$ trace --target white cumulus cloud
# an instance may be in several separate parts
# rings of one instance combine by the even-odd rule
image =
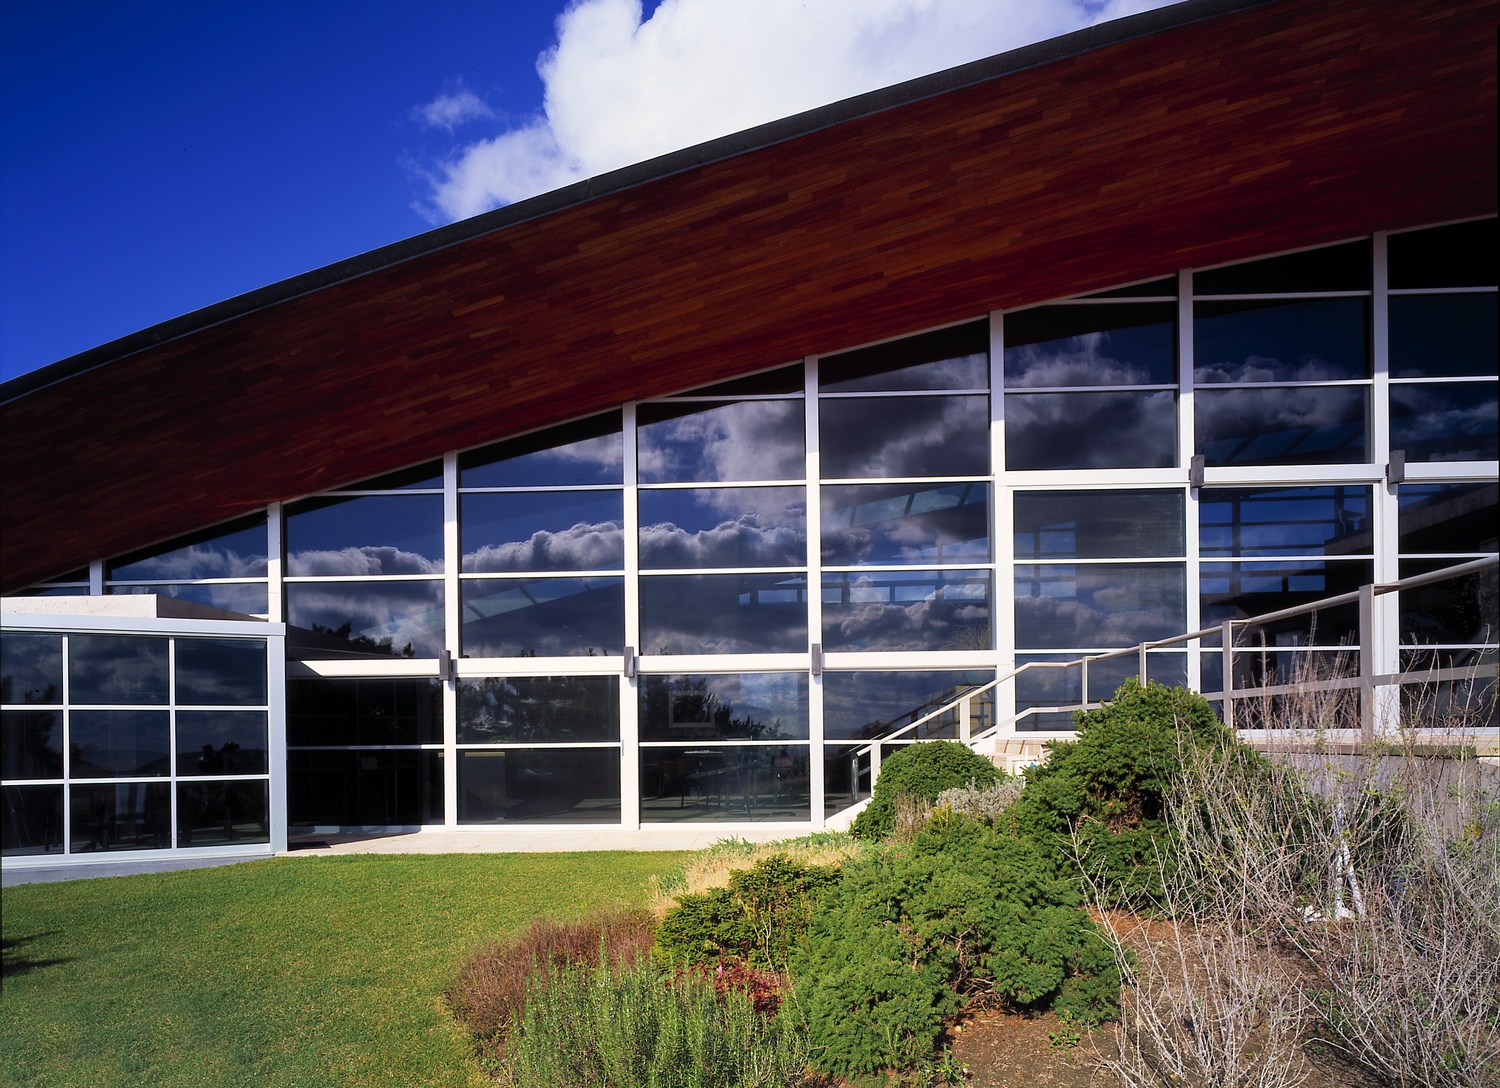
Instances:
[[[460,89],[454,92],[441,94],[429,102],[413,110],[413,117],[426,128],[440,128],[450,133],[457,127],[469,121],[495,117],[494,111],[471,90]]]
[[[418,210],[435,221],[457,220],[623,166],[865,92],[1163,4],[1166,0],[787,0],[664,0],[646,20],[640,0],[577,0],[557,20],[557,42],[537,59],[545,89],[543,111],[529,120],[461,147],[423,172],[430,190]],[[437,125],[461,95],[429,104]]]

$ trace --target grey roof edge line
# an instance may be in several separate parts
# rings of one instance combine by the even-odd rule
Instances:
[[[1178,3],[1116,19],[858,95],[636,163],[373,249],[172,318],[0,383],[0,406],[148,349],[277,304],[598,198],[862,118],[1098,49],[1271,3],[1279,0],[1184,0]]]

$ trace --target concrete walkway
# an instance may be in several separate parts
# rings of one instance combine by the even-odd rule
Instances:
[[[802,836],[809,833],[805,825],[748,829],[742,826],[721,828],[658,826],[636,831],[605,827],[540,830],[450,830],[432,827],[409,833],[378,835],[302,835],[292,840],[290,851],[277,856],[310,857],[360,853],[403,854],[611,851],[663,851],[700,849],[730,837],[756,842],[765,842]]]

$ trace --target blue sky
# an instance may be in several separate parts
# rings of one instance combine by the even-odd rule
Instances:
[[[1160,3],[1153,0],[670,0],[641,7],[639,0],[379,0],[137,1],[0,0],[0,380],[15,376],[180,314],[540,191],[680,146]],[[554,49],[543,76],[537,58]]]

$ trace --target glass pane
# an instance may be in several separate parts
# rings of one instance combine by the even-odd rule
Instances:
[[[651,748],[641,749],[641,820],[647,823],[717,821],[777,821],[806,820],[810,817],[809,790],[809,749],[805,743],[773,747],[706,746]]]
[[[801,394],[805,389],[804,368],[800,362],[786,367],[719,383],[678,394],[673,396],[706,396],[733,397],[757,395]]]
[[[436,495],[312,499],[287,507],[286,538],[288,574],[292,576],[346,576],[438,574],[443,571],[443,498]]]
[[[959,475],[986,475],[989,471],[989,409],[987,396],[929,396],[908,398],[892,397],[824,399],[820,404],[821,469],[823,478],[939,477]]]
[[[1018,710],[1030,707],[1075,706],[1083,702],[1083,670],[1080,664],[1072,664],[1065,668],[1031,668],[1015,678],[1015,696]],[[1095,702],[1111,700],[1127,679],[1140,677],[1139,657],[1133,653],[1124,657],[1090,662],[1088,670],[1088,701]],[[1147,663],[1147,680],[1178,687],[1186,683],[1187,657],[1185,653],[1150,652]],[[1021,654],[1016,659],[1017,666],[1032,663],[1067,664],[1076,660],[1075,655],[1041,654]]]
[[[1372,580],[1372,563],[1367,560],[1302,559],[1268,563],[1203,563],[1200,574],[1200,613],[1202,626],[1213,626],[1228,620],[1262,615],[1352,591]],[[1262,637],[1271,646],[1321,645],[1333,646],[1358,637],[1358,608],[1354,602],[1313,614],[1293,617],[1268,626],[1256,626],[1238,636],[1247,644],[1258,644]]]
[[[200,775],[262,774],[268,771],[267,713],[263,711],[179,711],[176,722],[177,774],[181,776]]]
[[[971,482],[950,484],[832,485],[821,488],[822,562],[826,565],[981,562],[990,559],[989,484]]]
[[[292,679],[287,682],[287,741],[289,745],[380,745],[438,743],[442,741],[442,683],[434,678],[372,678],[364,679]]]
[[[1363,387],[1302,387],[1289,389],[1199,390],[1195,393],[1197,452],[1204,455],[1209,466],[1263,464],[1359,463],[1366,459],[1368,392]]]
[[[1370,488],[1363,486],[1271,488],[1204,488],[1199,492],[1200,554],[1204,556],[1369,555],[1373,549],[1370,520]]]
[[[179,847],[195,847],[268,843],[270,834],[269,803],[269,784],[263,780],[218,782],[182,783],[178,785],[177,838]]]
[[[829,745],[824,747],[824,816],[831,816],[870,795],[870,760],[868,754],[861,756],[859,745]]]
[[[1179,634],[1186,630],[1184,564],[1018,565],[1015,569],[1015,606],[1016,646],[1031,648],[1116,648]]]
[[[1497,603],[1500,599],[1500,577],[1495,569],[1481,572],[1399,592],[1401,644],[1407,645],[1451,644],[1472,645],[1494,644],[1500,640],[1500,616],[1497,612]],[[1441,569],[1452,564],[1445,560],[1402,560],[1399,574],[1404,578]]]
[[[1007,389],[1030,387],[1109,386],[1177,383],[1175,304],[1138,304],[1040,307],[1005,316],[1005,380]]]
[[[1390,372],[1393,377],[1494,376],[1497,365],[1497,294],[1488,293],[1470,295],[1395,296],[1390,299]]]
[[[646,675],[640,683],[640,737],[645,741],[804,740],[809,736],[809,703],[808,676],[803,673],[751,673],[708,675]]]
[[[443,823],[443,777],[441,752],[408,750],[360,751],[290,750],[287,756],[289,824],[333,827],[352,831]]]
[[[1354,648],[1333,650],[1275,649],[1260,645],[1257,639],[1247,639],[1233,656],[1233,690],[1238,691],[1265,686],[1358,676],[1359,671],[1358,651]],[[1206,692],[1222,692],[1223,654],[1217,652],[1202,654],[1201,666],[1202,690]],[[1242,704],[1236,714],[1250,716],[1248,720],[1253,723],[1260,709]],[[1247,719],[1241,717],[1242,728]]]
[[[984,650],[992,648],[990,572],[980,570],[830,573],[823,576],[823,646],[828,651],[878,650]]]
[[[106,580],[192,580],[206,578],[248,578],[265,577],[267,573],[267,531],[265,514],[218,526],[116,559],[106,565]]]
[[[1388,254],[1390,287],[1394,289],[1413,288],[1430,288],[1497,285],[1497,254],[1500,250],[1495,217],[1478,221],[1390,235],[1388,239]]]
[[[90,594],[88,585],[76,586],[46,586],[40,585],[15,590],[11,595],[19,597],[45,597],[86,596]]]
[[[619,824],[621,817],[620,786],[620,751],[616,748],[598,749],[566,749],[465,751],[458,753],[459,823]]]
[[[1012,394],[1004,397],[1006,467],[1014,471],[1058,469],[1171,467],[1177,463],[1176,393],[1168,391],[1148,392],[1063,393],[1055,394]]]
[[[993,670],[932,670],[904,672],[865,671],[824,673],[824,736],[831,740],[862,740],[881,737],[924,716],[950,702],[967,689],[988,683],[996,678]]]
[[[1500,455],[1500,386],[1493,382],[1446,382],[1390,386],[1390,448],[1404,450],[1408,461],[1419,462],[1494,460]]]
[[[1500,526],[1500,485],[1489,482],[1461,484],[1401,484],[1398,489],[1400,549],[1403,554],[1440,553],[1493,552],[1497,550],[1497,532]]]
[[[1258,382],[1355,380],[1370,377],[1367,345],[1368,301],[1360,297],[1298,301],[1196,303],[1194,380],[1196,384]]]
[[[640,565],[647,569],[780,566],[795,567],[806,566],[806,491],[800,487],[641,490],[638,494],[640,525]]]
[[[615,676],[567,676],[492,678],[458,681],[458,743],[537,743],[618,742],[620,738],[619,678]]]
[[[1094,299],[1123,298],[1166,297],[1175,296],[1177,292],[1177,280],[1175,276],[1170,276],[1144,283],[1102,291],[1080,297]]]
[[[4,632],[0,634],[0,704],[62,704],[62,637],[57,635]]]
[[[63,774],[63,745],[62,714],[61,710],[7,710],[0,713],[0,777],[7,780],[61,778]]]
[[[176,702],[181,705],[218,705],[259,706],[267,703],[267,650],[265,641],[246,639],[207,639],[177,638],[175,648],[177,679]]]
[[[441,461],[433,461],[334,489],[340,491],[385,491],[400,490],[441,489],[443,485]]]
[[[144,777],[167,776],[170,772],[169,716],[167,710],[73,710],[69,716],[70,774],[72,778]]]
[[[169,692],[168,639],[148,636],[74,635],[69,639],[69,702],[75,704],[167,704]]]
[[[624,581],[618,577],[511,579],[467,580],[461,583],[462,646],[465,657],[593,656],[621,654],[624,646]]]
[[[463,571],[484,573],[620,569],[623,565],[623,493],[618,491],[584,491],[580,492],[536,492],[462,495],[460,503],[460,542]]]
[[[1015,493],[1014,552],[1017,559],[1170,557],[1185,554],[1184,497],[1180,490],[1123,490],[1091,491],[1023,492]]]
[[[641,483],[799,479],[805,478],[805,435],[803,402],[799,399],[783,401],[748,401],[709,405],[694,402],[642,404],[638,409],[638,476]]]
[[[621,414],[617,411],[459,454],[459,482],[461,487],[567,486],[623,483],[623,446]]]
[[[285,586],[288,624],[301,630],[289,631],[289,650],[302,659],[360,656],[438,657],[444,646],[443,583],[422,581],[378,583],[293,583]]]
[[[5,786],[0,792],[0,854],[6,857],[54,853],[61,853],[63,833],[63,786]]]
[[[1368,238],[1357,241],[1238,264],[1194,273],[1194,292],[1200,295],[1289,293],[1353,290],[1370,290],[1372,280],[1372,249]]]
[[[70,849],[72,853],[170,848],[170,785],[166,783],[121,783],[116,784],[74,785],[69,789],[71,822]]]
[[[789,574],[731,575],[677,575],[640,578],[640,625],[643,654],[808,652],[806,576]]]
[[[989,329],[986,320],[823,358],[819,364],[819,383],[821,392],[844,392],[955,389],[981,390],[989,387],[988,367]]]
[[[265,582],[242,584],[181,584],[113,585],[106,588],[106,592],[113,595],[126,594],[152,594],[197,603],[245,615],[262,616],[268,614],[268,590]]]

